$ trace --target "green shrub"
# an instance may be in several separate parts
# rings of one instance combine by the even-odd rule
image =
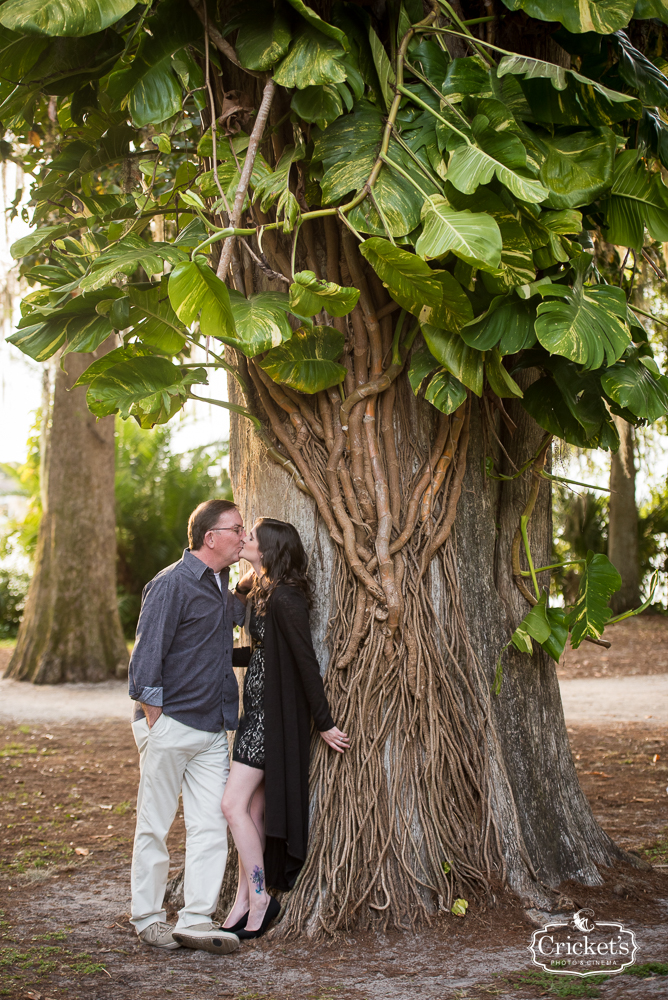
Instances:
[[[171,429],[160,425],[150,431],[143,430],[133,421],[117,420],[115,485],[117,532],[117,571],[119,610],[124,630],[128,637],[133,635],[138,617],[143,587],[159,571],[179,559],[187,545],[187,523],[190,513],[200,502],[213,497],[232,499],[228,474],[221,469],[220,461],[227,449],[223,446],[200,447],[178,455],[171,452]]]
[[[0,638],[11,638],[16,636],[22,616],[29,584],[28,574],[0,569]]]

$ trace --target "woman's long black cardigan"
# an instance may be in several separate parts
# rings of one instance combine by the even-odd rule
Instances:
[[[267,886],[283,890],[292,888],[306,858],[308,835],[309,801],[308,797],[311,715],[319,732],[330,730],[335,724],[331,716],[311,638],[307,599],[297,587],[281,584],[272,593],[267,603],[264,643],[265,655],[265,682],[264,703],[265,725],[265,826],[267,837],[265,852],[265,874]]]

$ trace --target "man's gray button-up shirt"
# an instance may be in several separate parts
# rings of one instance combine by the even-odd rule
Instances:
[[[228,568],[221,571],[219,588],[212,570],[189,550],[185,550],[182,559],[158,573],[144,588],[135,644],[129,665],[129,694],[134,700],[163,708],[165,714],[192,728],[210,732],[236,729],[238,724],[238,685],[232,666],[233,624],[243,624],[246,608],[228,589]],[[138,704],[134,719],[143,717]]]

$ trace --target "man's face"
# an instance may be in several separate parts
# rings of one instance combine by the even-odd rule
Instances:
[[[215,527],[205,534],[205,544],[213,558],[212,567],[216,573],[239,560],[240,555],[245,535],[242,518],[238,510],[231,510],[220,515]]]

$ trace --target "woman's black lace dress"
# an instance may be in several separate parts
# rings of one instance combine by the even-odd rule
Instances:
[[[252,653],[245,675],[243,698],[243,711],[236,734],[233,752],[233,760],[246,765],[264,770],[265,766],[264,690],[265,684],[265,653],[264,649],[265,617],[257,615],[254,606],[251,610],[249,630],[252,641]]]

